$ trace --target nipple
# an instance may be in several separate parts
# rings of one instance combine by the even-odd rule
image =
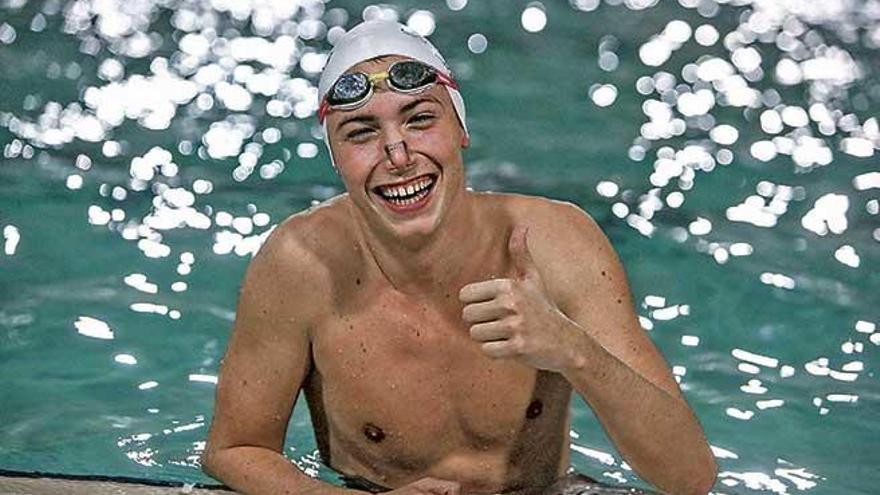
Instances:
[[[533,400],[529,405],[526,412],[526,417],[529,419],[533,419],[537,417],[541,414],[543,409],[543,403],[539,400]]]
[[[367,439],[375,443],[379,443],[385,438],[385,434],[383,430],[376,426],[371,423],[364,424],[363,432]]]

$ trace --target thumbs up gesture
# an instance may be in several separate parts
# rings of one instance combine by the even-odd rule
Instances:
[[[464,286],[459,293],[459,299],[464,304],[463,319],[469,326],[470,337],[479,344],[486,355],[493,358],[514,358],[534,368],[560,372],[575,361],[574,341],[578,333],[573,326],[573,322],[566,317],[549,297],[527,243],[528,228],[518,225],[512,231],[508,245],[515,274],[513,278],[502,278],[476,282]]]

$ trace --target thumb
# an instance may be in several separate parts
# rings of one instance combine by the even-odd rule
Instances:
[[[528,227],[523,225],[518,225],[513,228],[509,239],[508,248],[512,262],[518,276],[525,278],[531,277],[537,274],[537,270],[533,259],[529,250],[527,241],[528,231]]]

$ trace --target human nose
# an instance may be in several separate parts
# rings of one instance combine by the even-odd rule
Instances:
[[[411,163],[411,158],[406,141],[402,139],[398,141],[389,143],[383,147],[391,167],[397,169],[406,169]]]

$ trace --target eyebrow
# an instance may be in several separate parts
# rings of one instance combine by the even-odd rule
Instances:
[[[372,115],[354,115],[343,120],[337,125],[337,129],[341,129],[348,124],[354,123],[371,124],[375,124],[377,118]],[[398,113],[403,114],[408,113],[422,103],[433,103],[440,104],[439,100],[432,96],[422,96],[412,101],[401,107]]]
[[[353,123],[359,123],[370,124],[374,123],[377,119],[373,116],[367,116],[362,115],[358,116],[353,116],[345,119],[337,125],[337,129],[341,129],[348,124]]]
[[[409,112],[420,104],[425,102],[430,103],[435,103],[439,104],[439,101],[435,98],[431,96],[423,96],[405,105],[400,109],[399,113],[402,114]]]

